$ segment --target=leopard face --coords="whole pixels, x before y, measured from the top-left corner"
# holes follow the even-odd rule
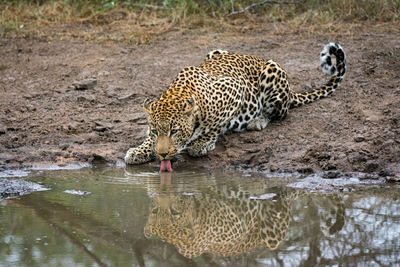
[[[186,144],[192,135],[195,124],[195,117],[194,113],[196,106],[193,98],[189,98],[184,100],[167,98],[166,100],[162,101],[153,102],[147,99],[143,105],[149,116],[148,118],[149,126],[149,135],[155,140],[154,151],[160,160],[170,160],[174,158],[184,149]]]
[[[144,229],[144,235],[148,238],[155,234],[163,240],[178,240],[175,242],[186,240],[187,243],[194,238],[192,208],[190,201],[190,199],[186,198],[177,197],[173,195],[161,195],[153,198],[151,204],[148,222]],[[170,229],[174,229],[174,231],[170,231]]]

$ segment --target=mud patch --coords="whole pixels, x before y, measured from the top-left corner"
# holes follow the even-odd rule
[[[146,98],[156,99],[165,89],[183,67],[201,64],[208,52],[218,48],[262,57],[266,59],[273,58],[287,71],[292,89],[299,92],[324,83],[327,78],[321,73],[318,56],[324,44],[334,40],[341,44],[348,56],[348,72],[339,89],[329,98],[290,111],[286,119],[272,122],[264,131],[228,134],[217,142],[217,148],[205,157],[193,159],[184,155],[175,166],[176,170],[195,167],[216,168],[245,168],[275,172],[304,170],[305,174],[329,171],[378,173],[383,176],[393,176],[400,171],[400,88],[400,77],[397,66],[400,61],[400,40],[397,34],[380,34],[379,38],[366,32],[351,36],[342,34],[306,37],[294,34],[287,36],[272,35],[267,29],[275,25],[264,25],[265,30],[247,31],[241,35],[186,32],[168,32],[161,40],[139,46],[89,44],[66,41],[46,42],[35,39],[0,39],[0,65],[4,66],[0,71],[0,169],[17,168],[21,169],[44,165],[93,164],[101,163],[120,164],[127,150],[145,141],[147,129],[146,115],[141,106]],[[144,165],[154,168],[155,162]],[[86,90],[76,90],[77,86]]]
[[[50,190],[46,188],[39,184],[23,180],[17,179],[0,179],[0,199],[5,199],[17,197],[28,194],[32,192],[39,191],[43,191]]]
[[[319,176],[316,174],[307,176],[307,177],[298,179],[298,181],[290,183],[286,186],[294,188],[303,189],[312,192],[322,192],[326,193],[333,192],[346,192],[353,191],[356,186],[365,185],[373,185],[382,184],[386,181],[383,177],[373,176],[366,174],[359,173],[347,174],[343,174],[336,172],[327,172]]]
[[[0,178],[15,177],[24,177],[29,175],[29,173],[28,171],[20,170],[0,170]]]

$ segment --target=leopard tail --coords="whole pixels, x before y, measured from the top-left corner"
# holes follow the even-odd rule
[[[290,107],[297,107],[313,102],[317,100],[328,96],[334,92],[339,86],[345,75],[346,71],[346,57],[345,53],[343,49],[339,44],[332,42],[324,46],[324,47],[320,54],[320,60],[322,71],[326,74],[331,76],[328,82],[324,85],[318,88],[313,89],[309,92],[297,93],[291,91],[291,99],[292,99]],[[334,55],[336,59],[336,66],[333,65],[331,56]]]

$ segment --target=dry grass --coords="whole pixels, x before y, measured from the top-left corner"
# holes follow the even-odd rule
[[[145,1],[130,1],[134,3],[139,2],[139,6],[129,6],[121,4],[117,1],[105,0],[79,1],[71,0],[57,1],[53,0],[31,1],[15,0],[11,2],[0,0],[0,35],[8,38],[17,37],[34,37],[52,39],[78,39],[86,41],[117,42],[122,42],[131,44],[144,43],[165,32],[173,30],[209,29],[222,32],[230,31],[235,32],[264,27],[265,23],[273,24],[275,28],[273,34],[304,33],[309,35],[339,32],[343,35],[351,35],[361,31],[398,33],[400,28],[400,0],[333,0],[329,1],[319,0],[299,0],[297,4],[285,5],[274,4],[258,6],[238,15],[228,16],[232,11],[231,0],[212,1],[174,0],[165,1],[146,1],[159,8],[146,7],[141,4]],[[249,5],[251,1],[242,1],[236,0],[233,7],[235,11],[239,10]]]

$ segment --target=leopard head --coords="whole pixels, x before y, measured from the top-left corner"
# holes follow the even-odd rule
[[[156,141],[154,149],[157,156],[160,160],[170,160],[177,156],[185,147],[192,135],[194,130],[196,115],[195,117],[196,105],[193,96],[181,99],[172,98],[161,98],[157,101],[146,100],[143,105],[149,116],[148,120],[149,124],[149,135],[152,135]]]
[[[193,198],[188,196],[162,195],[158,195],[153,198],[151,202],[149,215],[147,223],[144,229],[144,234],[146,238],[151,238],[152,236],[156,236],[163,240],[176,246],[181,254],[189,258],[191,258],[200,254],[193,245],[195,239],[194,216]]]

